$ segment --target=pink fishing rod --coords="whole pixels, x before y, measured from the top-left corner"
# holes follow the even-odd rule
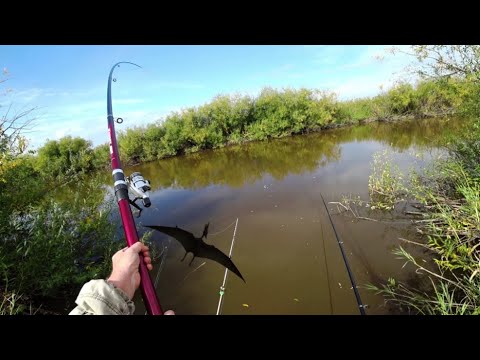
[[[119,62],[113,66],[109,74],[107,96],[107,111],[108,127],[110,138],[110,151],[115,194],[117,200],[122,221],[127,244],[129,247],[138,241],[138,235],[130,205],[132,203],[129,198],[128,187],[121,165],[116,137],[112,107],[111,90],[112,76],[115,68],[121,64],[130,64],[139,67],[139,65],[129,62]],[[140,253],[140,265],[139,270],[141,278],[140,286],[146,309],[149,315],[163,315],[163,313],[154,287],[147,268],[144,262],[143,255]],[[148,200],[147,208],[151,202]],[[116,120],[121,124],[121,119]]]

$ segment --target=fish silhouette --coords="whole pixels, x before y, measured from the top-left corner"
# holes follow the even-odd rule
[[[190,266],[196,256],[198,257],[210,259],[218,263],[227,268],[238,276],[246,283],[246,282],[238,269],[230,258],[217,248],[215,246],[207,244],[203,241],[203,238],[207,238],[209,223],[205,225],[201,238],[197,238],[191,233],[178,227],[154,226],[144,226],[152,229],[157,230],[176,239],[184,248],[186,252],[185,256],[181,260],[182,262],[190,251],[194,256],[188,265]]]

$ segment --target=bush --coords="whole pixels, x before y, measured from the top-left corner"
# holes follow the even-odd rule
[[[115,242],[114,235],[115,225],[109,220],[112,201],[103,206],[104,192],[98,192],[98,181],[92,181],[70,189],[67,201],[62,201],[47,199],[38,206],[25,209],[22,213],[14,212],[7,217],[8,224],[0,230],[0,266],[2,283],[6,284],[17,293],[28,294],[30,299],[65,297],[66,306],[72,305],[80,286],[89,279],[105,277],[109,271],[111,254],[121,245]],[[0,289],[7,287],[0,285]]]
[[[119,150],[123,161],[128,164],[155,160],[180,154],[196,152],[200,150],[220,148],[228,144],[282,137],[321,130],[333,124],[340,124],[370,120],[387,120],[402,116],[423,116],[443,115],[459,110],[471,114],[480,109],[477,100],[480,96],[480,87],[471,82],[451,78],[440,80],[419,82],[415,87],[407,83],[401,83],[373,98],[361,99],[339,102],[334,94],[317,90],[312,90],[303,88],[298,90],[290,89],[277,90],[272,88],[264,88],[256,98],[237,94],[216,96],[211,102],[196,108],[191,107],[168,115],[164,121],[146,126],[130,128],[118,134]],[[59,176],[78,172],[82,173],[103,167],[109,163],[108,145],[103,145],[92,150],[89,142],[80,138],[67,137],[57,141],[49,141],[38,151],[39,169],[45,175]]]
[[[73,174],[91,172],[94,168],[94,157],[91,142],[79,137],[73,138],[69,135],[58,140],[51,140],[38,150],[37,161],[37,168],[46,178],[56,178]]]
[[[92,164],[94,169],[102,169],[107,167],[111,165],[111,160],[110,149],[109,144],[103,144],[98,146],[93,149],[93,160]]]
[[[138,162],[144,155],[144,128],[140,127],[136,127],[132,128],[129,128],[119,133],[117,138],[118,142],[119,151],[123,159],[124,157],[129,162]]]

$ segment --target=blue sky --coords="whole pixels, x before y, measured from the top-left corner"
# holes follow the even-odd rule
[[[280,88],[314,88],[336,92],[340,99],[346,99],[374,95],[380,92],[380,86],[389,87],[401,76],[401,71],[412,60],[403,55],[385,56],[383,60],[375,59],[379,55],[387,55],[385,49],[392,46],[320,46],[293,45],[289,46],[138,46],[0,46],[0,67],[8,70],[8,80],[0,85],[0,95],[7,89],[12,89],[5,95],[0,96],[0,116],[4,115],[6,108],[11,104],[13,112],[35,107],[35,128],[28,136],[32,148],[40,146],[48,139],[57,139],[65,135],[78,136],[91,140],[94,145],[108,142],[106,111],[106,95],[108,75],[111,68],[117,61],[129,61],[142,65],[142,70],[125,64],[115,70],[116,81],[112,88],[114,117],[123,117],[124,123],[117,126],[117,130],[136,125],[143,125],[161,119],[173,111],[192,106],[198,106],[208,102],[216,95],[237,93],[255,95],[265,86]]]

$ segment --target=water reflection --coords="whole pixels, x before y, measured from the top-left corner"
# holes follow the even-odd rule
[[[181,261],[184,261],[188,253],[191,252],[193,256],[189,264],[190,267],[195,257],[210,259],[227,268],[234,273],[245,282],[245,280],[236,266],[230,258],[217,248],[215,246],[207,244],[203,241],[203,238],[207,239],[209,223],[208,222],[205,226],[201,237],[197,238],[191,233],[178,227],[152,226],[144,225],[144,226],[161,232],[174,238],[182,245],[186,252]]]
[[[254,183],[269,174],[274,180],[281,180],[290,175],[301,175],[342,159],[342,144],[368,142],[390,146],[394,151],[402,152],[414,146],[418,149],[428,149],[441,143],[448,135],[461,132],[466,123],[455,119],[425,119],[390,123],[375,123],[326,131],[318,133],[247,144],[166,159],[141,165],[143,175],[152,180],[152,191],[167,188],[199,189],[212,185],[227,185],[233,188],[239,188]],[[137,171],[135,166],[127,171]]]

